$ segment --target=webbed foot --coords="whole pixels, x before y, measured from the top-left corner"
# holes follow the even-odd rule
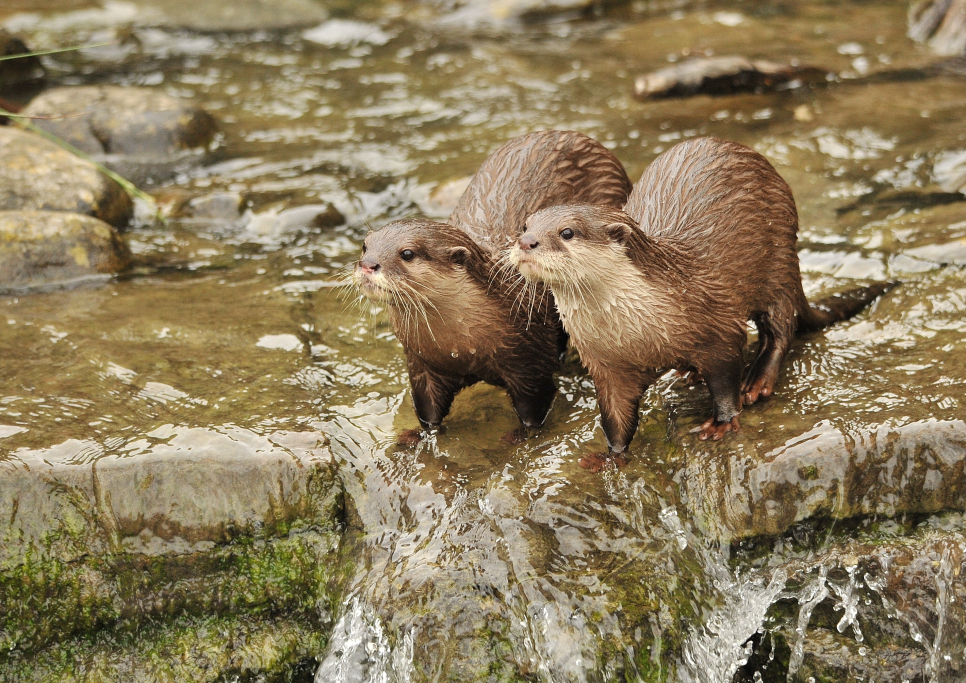
[[[398,434],[396,444],[401,447],[411,447],[417,445],[422,440],[424,433],[422,429],[418,428],[414,428],[412,429],[406,430]]]
[[[598,452],[585,455],[578,462],[579,466],[596,474],[607,468],[612,467],[615,469],[619,469],[627,465],[628,461],[627,457],[623,454],[619,454]]]
[[[709,419],[701,425],[691,430],[691,433],[698,433],[701,440],[704,441],[710,439],[717,441],[724,437],[728,432],[736,432],[740,431],[740,424],[737,415],[727,422],[720,422],[713,417]]]

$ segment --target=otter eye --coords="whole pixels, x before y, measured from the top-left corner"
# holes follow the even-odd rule
[[[415,252],[409,249],[406,249],[402,251],[401,250],[400,255],[403,260],[408,262],[413,260],[415,257]]]
[[[367,245],[365,244],[363,244],[362,248],[362,252],[364,255],[367,251]]]
[[[561,237],[565,240],[569,240],[573,238],[575,234],[573,230],[569,228],[565,228],[559,233]]]

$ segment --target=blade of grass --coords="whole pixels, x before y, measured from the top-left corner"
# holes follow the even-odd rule
[[[14,124],[39,135],[78,157],[95,165],[100,171],[120,185],[132,198],[139,199],[147,203],[152,208],[157,218],[163,223],[167,223],[153,197],[135,186],[132,182],[106,167],[87,154],[61,138],[33,124],[19,116],[12,114],[4,109],[0,108],[0,116],[12,117]]]
[[[110,42],[78,46],[48,50],[0,56],[0,61],[36,56],[40,56],[60,53],[80,50],[117,44],[118,40]]]

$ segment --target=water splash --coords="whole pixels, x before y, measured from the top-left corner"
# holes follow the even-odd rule
[[[395,647],[391,644],[381,620],[356,596],[349,601],[341,617],[333,630],[327,655],[320,665],[315,676],[315,683],[408,683],[412,680],[414,632],[410,631],[400,636]]]

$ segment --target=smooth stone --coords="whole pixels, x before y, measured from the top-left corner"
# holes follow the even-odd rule
[[[118,273],[129,266],[131,257],[128,248],[113,227],[93,217],[72,213],[49,211],[0,211],[0,289],[18,289],[40,286],[65,284],[102,275]]]
[[[42,137],[10,127],[0,127],[0,211],[31,210],[63,211],[94,216],[118,228],[125,226],[133,215],[133,203],[128,194],[116,183],[103,174],[95,165],[74,155]]]
[[[49,119],[36,119],[35,125],[63,139],[87,154],[96,155],[117,155],[148,160],[156,163],[161,158],[175,157],[188,150],[203,149],[211,142],[216,131],[214,119],[205,111],[187,101],[174,98],[151,88],[107,86],[81,86],[56,88],[45,92],[33,100],[23,111],[24,115],[42,117],[64,117]]]
[[[245,231],[254,240],[270,243],[279,240],[284,240],[307,231],[314,232],[344,224],[346,219],[333,204],[326,203],[295,207],[283,210],[269,209],[257,214],[247,211],[245,215],[246,222]]]
[[[749,59],[739,56],[722,56],[717,57],[693,59],[637,77],[635,81],[635,96],[641,100],[692,96],[700,94],[723,95],[744,92],[753,92],[757,93],[794,88],[806,83],[825,83],[827,72],[821,69]]]

